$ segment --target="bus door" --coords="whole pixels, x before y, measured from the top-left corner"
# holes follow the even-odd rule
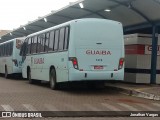
[[[34,55],[32,58],[32,64],[34,64],[34,66],[36,66],[35,70],[36,68],[35,73],[40,75],[39,76],[38,78],[41,78],[43,80],[45,76],[42,74],[43,70],[44,58],[44,48],[45,38],[45,34],[40,34],[42,35],[38,35],[37,42],[37,55]]]
[[[26,61],[26,56],[28,51],[27,46],[28,42],[27,44],[28,40],[25,40],[23,44],[22,45],[20,53],[20,56],[22,56],[22,74],[23,78],[27,78],[27,69],[25,68],[27,68],[26,64],[27,66]]]
[[[16,54],[16,53],[19,53],[22,46],[22,45],[24,41],[23,39],[16,39],[16,48],[15,51],[12,51],[15,52],[15,54],[14,54],[15,56],[13,56],[13,62],[14,62],[15,66],[20,68],[22,67],[22,59],[21,56],[19,54]],[[10,45],[13,46],[13,45]],[[12,44],[13,44],[13,43]]]
[[[30,57],[31,61],[31,68],[33,74],[33,71],[36,75],[37,70],[37,66],[36,62],[37,54],[36,56],[37,52],[37,36],[35,36],[30,39],[32,39],[31,52],[31,59]],[[31,76],[34,77],[34,75]]]

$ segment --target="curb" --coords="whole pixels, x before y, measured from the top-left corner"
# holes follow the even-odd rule
[[[104,85],[107,87],[113,88],[119,91],[120,93],[125,94],[131,96],[139,97],[142,98],[152,100],[160,101],[160,96],[158,95],[153,94],[144,92],[137,90],[132,89],[128,89],[120,87],[109,85]]]
[[[138,97],[152,100],[156,100],[159,101],[160,100],[160,96],[153,94],[140,91],[132,90],[132,96],[134,96]]]

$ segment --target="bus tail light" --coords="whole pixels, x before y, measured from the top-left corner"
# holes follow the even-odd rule
[[[73,67],[76,69],[78,69],[78,62],[76,57],[69,57],[69,61],[72,61]]]
[[[120,58],[119,63],[119,67],[118,68],[119,70],[122,69],[124,62],[124,58]]]
[[[12,59],[12,60],[16,67],[17,66],[18,68],[18,64],[17,59]]]

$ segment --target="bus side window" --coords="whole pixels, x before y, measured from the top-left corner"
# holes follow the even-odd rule
[[[2,58],[2,45],[0,47],[0,52],[1,54],[0,54]]]
[[[30,50],[31,48],[30,53],[32,54],[33,53],[34,45],[34,39],[35,38],[31,37],[31,46]]]
[[[6,45],[4,43],[4,56],[6,56]]]
[[[54,51],[57,51],[58,49],[59,36],[59,30],[56,30],[55,32],[55,36],[54,47]]]
[[[32,54],[37,52],[37,36],[33,37],[32,38],[32,47],[31,52]]]
[[[3,45],[1,45],[1,56],[3,56]]]
[[[37,48],[37,53],[40,53],[41,51],[41,35],[38,35]]]
[[[7,56],[7,42],[5,45],[5,56]]]
[[[3,46],[3,58],[5,55],[5,48],[4,47],[5,47],[3,43],[2,47]]]
[[[45,47],[44,45],[45,52],[48,52],[49,48],[49,39],[50,35],[51,34],[47,33],[45,35]]]
[[[10,55],[12,55],[13,51],[13,40],[10,44]]]
[[[7,48],[6,50],[6,44],[4,44],[4,56],[6,56],[6,52]]]
[[[26,56],[27,52],[27,40],[29,39],[26,39],[22,45],[21,47],[20,56]]]
[[[1,44],[1,52],[0,50],[1,54],[1,58],[3,55],[3,48]]]
[[[42,46],[41,51],[42,52],[46,51],[45,50],[45,34],[42,34],[41,43],[41,48]]]
[[[8,44],[7,51],[7,55],[10,56],[10,41]]]
[[[50,32],[49,45],[49,50],[47,51],[53,51],[54,40],[55,32],[53,31]]]
[[[68,49],[69,39],[69,27],[66,27],[65,30],[65,35],[64,46],[64,50],[67,50]]]
[[[0,48],[1,58],[3,56],[2,51],[2,45],[0,46],[1,50]]]
[[[3,43],[3,56],[5,56],[5,45]]]
[[[0,48],[1,58],[2,56],[2,46],[1,44]]]
[[[3,56],[5,56],[5,44],[3,44]]]
[[[6,56],[8,56],[8,43],[6,43]]]
[[[38,35],[37,48],[37,53],[41,52],[40,51],[40,43],[41,45],[40,40],[40,36]]]
[[[64,38],[65,36],[64,37],[65,33],[64,35],[65,31],[65,28],[61,28],[60,31],[59,44],[59,48],[58,46],[59,51],[63,51]]]
[[[12,42],[8,43],[8,55],[11,56],[10,53],[11,43]]]
[[[4,53],[3,53],[5,57],[5,44],[3,46],[3,51]]]
[[[2,50],[1,49],[1,45],[0,47],[0,58],[1,56]]]
[[[29,38],[28,41],[28,47],[27,50],[28,48],[27,54],[30,54],[31,50],[31,38]]]
[[[44,46],[45,38],[45,34],[40,34],[38,37],[38,44],[37,48],[38,46],[37,53],[44,52]]]
[[[9,44],[8,53],[10,57],[11,55],[11,53],[12,49],[11,51],[12,42],[10,42]]]
[[[0,47],[0,55],[2,58],[2,44]]]
[[[8,51],[9,53],[9,43],[6,43],[6,56],[9,56]]]

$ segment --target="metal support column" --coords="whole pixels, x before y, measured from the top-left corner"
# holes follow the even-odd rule
[[[152,48],[151,63],[151,72],[150,83],[152,84],[156,84],[156,72],[157,68],[156,70],[157,62],[157,52],[158,38],[158,27],[155,25],[153,25],[152,30]]]

